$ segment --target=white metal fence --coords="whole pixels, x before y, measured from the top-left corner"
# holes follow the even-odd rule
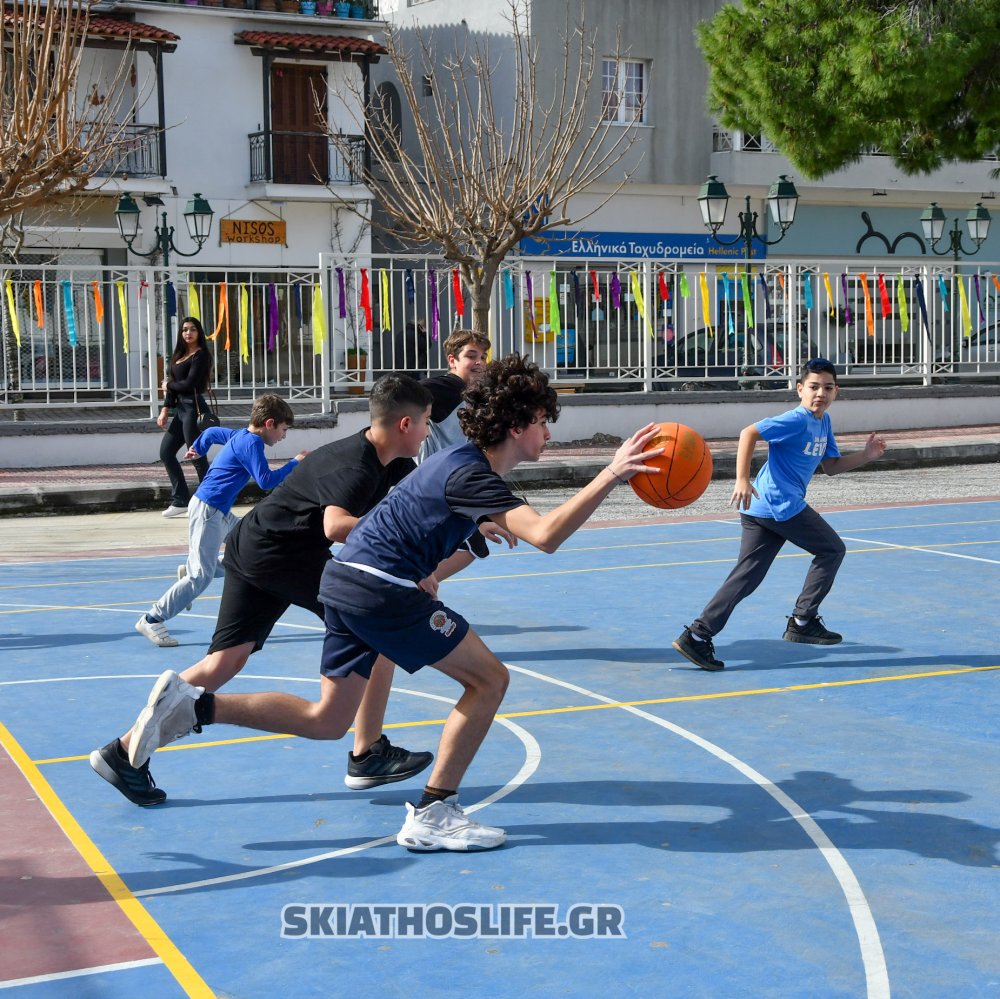
[[[848,381],[929,384],[937,380],[1000,379],[998,345],[1000,282],[995,265],[913,260],[738,263],[647,260],[516,258],[503,268],[492,294],[490,334],[497,355],[516,350],[531,355],[559,386],[585,390],[751,389],[788,386],[801,362],[811,356],[829,357]],[[221,400],[242,400],[268,389],[327,410],[336,395],[361,391],[385,370],[404,370],[419,376],[445,368],[441,347],[450,330],[471,324],[471,302],[455,268],[440,258],[399,256],[367,259],[322,258],[315,270],[207,271],[130,267],[15,265],[2,269],[2,403],[19,407],[71,405],[158,405],[161,376],[176,338],[178,317],[197,315],[211,338],[214,387]]]

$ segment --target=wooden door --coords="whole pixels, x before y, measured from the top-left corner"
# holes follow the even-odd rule
[[[327,115],[327,86],[326,71],[322,66],[272,65],[270,82],[272,147],[272,180],[276,183],[307,184],[326,184],[329,172],[328,140],[322,129]]]

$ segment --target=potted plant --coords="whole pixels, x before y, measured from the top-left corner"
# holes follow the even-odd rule
[[[348,388],[348,393],[352,395],[358,395],[364,392],[363,386],[367,364],[367,350],[355,343],[347,348],[345,358],[345,368],[351,380],[362,383]]]
[[[319,0],[316,6],[316,12],[318,16],[331,16],[333,9],[333,0]]]
[[[351,4],[346,0],[337,0],[339,1],[334,3],[334,16],[340,18],[349,18],[351,11]]]
[[[357,19],[366,19],[368,16],[367,5],[363,3],[352,2],[350,8],[350,17]]]

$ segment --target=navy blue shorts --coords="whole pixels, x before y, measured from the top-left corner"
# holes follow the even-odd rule
[[[456,648],[468,633],[469,625],[464,618],[422,590],[396,585],[350,567],[338,566],[334,572],[337,578],[334,587],[338,597],[336,604],[324,602],[326,628],[320,669],[323,675],[331,677],[344,676],[356,672],[367,678],[379,652],[411,674],[442,660]],[[329,583],[331,574],[328,570],[324,581]]]

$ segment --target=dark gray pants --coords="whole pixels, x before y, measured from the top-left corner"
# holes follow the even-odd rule
[[[742,530],[741,546],[737,563],[723,584],[690,627],[696,634],[711,638],[722,630],[738,603],[751,594],[759,586],[784,543],[788,541],[814,556],[792,613],[799,618],[806,619],[816,616],[821,603],[831,588],[846,552],[845,546],[839,536],[821,516],[807,505],[804,510],[789,520],[781,521],[741,514]]]

